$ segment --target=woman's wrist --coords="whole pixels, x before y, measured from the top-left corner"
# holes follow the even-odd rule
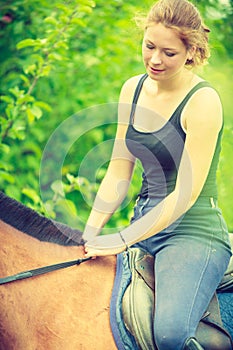
[[[82,238],[87,241],[89,241],[93,239],[101,232],[101,228],[94,227],[87,224],[85,227]]]

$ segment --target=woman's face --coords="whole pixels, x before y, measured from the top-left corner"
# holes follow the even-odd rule
[[[173,78],[178,74],[183,71],[185,64],[187,60],[192,58],[191,52],[189,52],[174,29],[166,28],[163,24],[159,23],[151,26],[147,28],[144,37],[143,41],[142,50],[143,60],[148,74],[153,80],[162,81]]]

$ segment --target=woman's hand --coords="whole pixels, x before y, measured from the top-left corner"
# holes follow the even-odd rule
[[[111,234],[99,236],[95,237],[94,239],[87,242],[86,241],[85,248],[85,257],[93,257],[100,256],[115,255],[120,253],[126,250],[126,244],[123,242],[119,233],[115,233],[117,234]]]

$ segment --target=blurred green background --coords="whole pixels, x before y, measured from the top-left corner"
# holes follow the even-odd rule
[[[116,125],[118,96],[122,85],[130,76],[143,73],[144,69],[141,58],[141,31],[136,27],[134,17],[147,12],[153,1],[122,0],[76,0],[63,1],[27,0],[8,1],[0,2],[0,77],[1,81],[0,128],[0,189],[10,196],[46,215],[82,229],[86,220],[97,189],[107,167]],[[232,90],[233,62],[233,1],[207,0],[192,1],[200,10],[211,31],[210,39],[211,57],[207,66],[199,69],[198,73],[213,84],[219,92],[224,106],[225,118],[225,129],[218,175],[219,191],[219,203],[227,222],[230,231],[233,231],[233,177],[232,173],[233,145]],[[141,170],[139,164],[136,168],[129,194],[122,206],[114,215],[107,227],[111,228],[127,225],[132,212],[132,208],[139,186]],[[74,137],[77,132],[76,142],[69,146],[69,137]],[[76,118],[65,128],[67,120],[75,114]],[[59,138],[53,140],[51,148],[48,142],[53,134]],[[68,150],[62,157],[62,150]]]

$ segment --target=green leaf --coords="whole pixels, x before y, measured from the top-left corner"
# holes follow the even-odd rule
[[[85,21],[80,18],[74,18],[71,20],[71,24],[76,24],[81,27],[85,27],[88,25],[84,22]]]
[[[31,188],[23,188],[22,190],[22,194],[23,194],[29,198],[35,203],[37,204],[40,203],[40,198],[35,190]]]
[[[53,193],[58,194],[62,197],[64,197],[64,192],[63,185],[62,181],[58,180],[57,180],[53,182],[51,186],[51,189],[55,192]]]
[[[87,14],[91,14],[93,10],[92,7],[83,5],[81,5],[79,9],[79,11],[84,13]]]
[[[21,140],[25,139],[25,126],[24,115],[22,119],[21,117],[23,116],[19,115],[18,115],[16,120],[13,125],[9,131],[9,134],[8,134],[10,138]]]
[[[29,95],[28,96],[27,94],[23,96],[18,98],[16,102],[20,105],[20,104],[29,103],[29,102],[31,103],[35,101],[35,98],[33,96]]]
[[[66,41],[60,41],[62,40],[59,41],[54,44],[54,48],[59,49],[60,48],[64,48],[66,50],[70,49],[69,48],[69,46],[64,42]]]
[[[57,3],[59,4],[56,4],[56,8],[60,9],[61,10],[67,15],[68,15],[70,14],[72,10],[66,5],[61,3]]]
[[[63,56],[55,52],[54,52],[50,54],[49,53],[48,58],[51,60],[58,61],[62,61],[63,60]]]
[[[1,127],[6,124],[8,124],[8,122],[7,118],[0,116],[0,125]]]
[[[5,171],[0,170],[0,178],[8,182],[9,183],[13,184],[14,182],[15,184],[15,180],[14,176],[13,176],[9,173]]]
[[[59,199],[56,204],[57,206],[61,208],[62,212],[67,212],[68,210],[69,215],[71,215],[77,217],[78,213],[77,214],[77,210],[74,203],[70,200],[64,199]]]
[[[6,144],[2,143],[0,145],[0,153],[2,153],[9,154],[10,150],[10,146]]]
[[[47,112],[51,112],[52,110],[52,109],[49,104],[45,103],[47,102],[40,101],[36,101],[34,104],[35,106],[39,106],[38,107],[43,109],[47,111]]]
[[[42,66],[44,63],[44,59],[40,54],[36,53],[35,55],[35,53],[31,55],[32,60],[36,62],[38,62],[39,66]]]
[[[21,200],[21,189],[18,188],[17,184],[9,184],[9,186],[8,184],[4,190],[6,194],[7,195],[19,201]]]
[[[28,86],[30,85],[30,81],[29,81],[28,77],[22,74],[20,74],[20,78],[23,80],[27,87]]]
[[[67,172],[66,176],[69,182],[72,183],[74,182],[75,178],[72,174],[68,173]]]
[[[19,98],[24,96],[25,92],[24,90],[20,90],[18,86],[13,87],[15,88],[10,88],[9,91],[11,93],[16,97]]]
[[[36,46],[37,44],[36,40],[32,39],[25,39],[21,41],[17,44],[16,48],[17,46],[17,49],[20,49],[28,47]]]
[[[27,108],[26,111],[27,116],[29,124],[32,124],[35,120],[35,116],[32,112],[30,108]]]
[[[57,21],[54,17],[50,16],[49,16],[45,18],[44,21],[46,23],[51,24],[55,26],[56,26],[58,22]]]
[[[42,114],[42,110],[38,107],[39,106],[33,105],[30,110],[31,110],[31,113],[38,119],[40,119],[43,113]]]
[[[25,131],[23,130],[12,130],[12,132],[8,134],[14,139],[17,139],[21,141],[24,140],[26,135],[25,136]]]
[[[24,71],[26,74],[30,74],[34,75],[37,69],[37,68],[36,64],[32,64],[24,68]]]
[[[1,169],[8,172],[9,171],[9,167],[7,163],[5,162],[0,161],[0,169]]]
[[[9,104],[10,103],[14,103],[14,99],[13,101],[12,97],[6,95],[2,95],[1,97],[0,95],[0,100],[5,102]]]
[[[92,0],[79,0],[78,3],[82,5],[85,5],[91,7],[95,7],[96,5],[96,3]]]
[[[47,38],[43,38],[41,39],[37,39],[36,42],[39,47],[45,46],[46,43],[47,45],[48,39]]]
[[[47,66],[43,67],[42,71],[40,73],[40,77],[46,76],[50,76],[49,75],[51,71],[52,67],[51,65],[45,65]]]
[[[17,118],[18,114],[18,107],[10,105],[8,105],[5,111],[7,116],[9,120],[13,120]]]

